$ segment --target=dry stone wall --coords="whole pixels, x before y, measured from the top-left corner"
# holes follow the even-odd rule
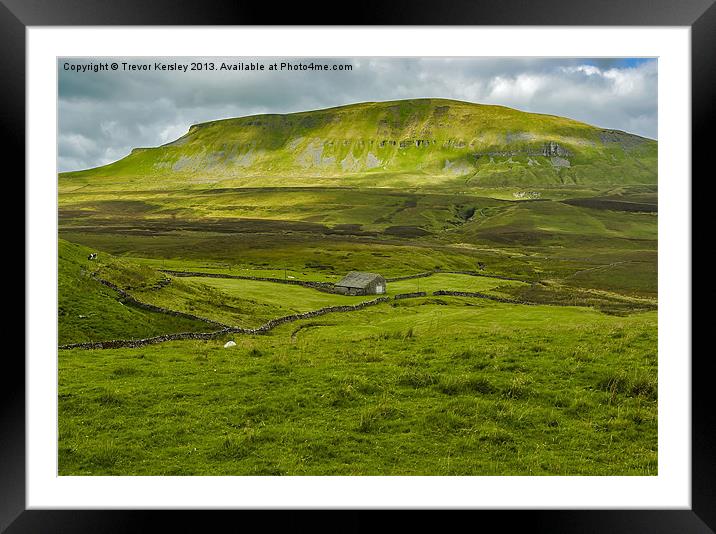
[[[327,282],[321,282],[294,280],[266,277],[260,277],[244,275],[233,275],[221,273],[211,273],[184,271],[160,270],[160,272],[179,277],[198,277],[247,280],[264,281],[309,287],[321,291],[331,293],[337,293],[334,284]]]
[[[397,300],[409,298],[415,298],[428,296],[426,292],[411,292],[413,293],[408,293],[398,294],[394,296],[394,299]]]
[[[339,293],[334,284],[327,282],[304,281],[300,280],[289,280],[278,278],[249,276],[247,275],[235,275],[220,273],[211,273],[187,271],[159,270],[163,273],[178,277],[196,277],[219,278],[264,281],[294,285],[299,285],[316,289],[330,293]],[[431,271],[409,275],[389,278],[385,278],[386,282],[393,282],[412,279],[429,277],[438,274],[460,274],[472,276],[517,281],[522,281],[521,279],[502,275],[481,273],[473,271],[464,271],[460,270],[450,271]]]
[[[386,278],[386,282],[393,282],[412,279],[423,278],[429,277],[435,274],[434,270],[429,272],[420,273],[416,274],[390,278]]]
[[[69,344],[60,346],[59,349],[71,349],[75,348],[92,349],[123,348],[134,348],[169,341],[192,339],[198,339],[202,340],[216,338],[229,333],[254,334],[263,334],[278,326],[290,322],[319,316],[331,313],[355,311],[389,301],[389,297],[382,297],[367,301],[354,305],[348,305],[327,307],[312,311],[285,316],[271,320],[257,328],[225,327],[218,331],[205,333],[181,333],[161,335],[149,338],[126,340],[115,340],[96,342],[86,342]]]
[[[534,305],[535,303],[506,298],[484,293],[476,292],[468,292],[444,290],[438,290],[433,292],[433,295],[438,296],[442,295],[449,296],[470,297],[474,297],[486,299],[498,302],[515,304]]]
[[[436,274],[459,274],[473,276],[515,281],[523,281],[523,280],[516,278],[493,274],[480,273],[473,271],[432,271],[410,275],[390,278],[386,278],[386,282],[393,282],[405,280],[430,277]]]
[[[206,318],[187,313],[165,308],[140,301],[126,291],[109,281],[95,277],[94,277],[98,282],[116,291],[122,298],[125,301],[136,307],[156,312],[183,318],[201,321],[207,323],[223,327],[227,327],[228,325]]]
[[[149,338],[124,340],[114,340],[94,342],[88,342],[74,343],[60,346],[59,350],[76,348],[89,349],[135,348],[138,347],[170,341],[192,339],[198,339],[203,340],[215,338],[228,333],[229,329],[225,328],[216,332],[200,333],[178,333],[162,335]]]
[[[199,320],[223,327],[215,332],[188,332],[168,334],[147,338],[74,343],[60,346],[59,349],[72,349],[76,348],[91,349],[133,348],[170,341],[193,339],[200,340],[214,339],[230,333],[261,335],[283,324],[333,313],[350,312],[390,301],[391,297],[382,297],[352,305],[331,306],[311,311],[289,315],[273,319],[256,328],[231,327],[215,321],[141,302],[124,290],[111,282],[95,277],[102,284],[116,291],[122,298],[138,307],[176,316]],[[436,295],[483,298],[499,302],[531,305],[535,303],[500,297],[484,293],[438,290],[431,294]],[[271,281],[278,280],[283,283],[316,284],[321,283],[293,281],[255,277],[243,277],[236,275],[226,275],[211,273],[194,273],[179,271],[162,271],[177,276],[205,276],[219,278],[238,278]],[[413,292],[395,295],[392,299],[397,300],[409,298],[418,298],[427,296],[427,292]],[[432,276],[432,272],[394,279],[396,280]],[[476,273],[466,272],[453,272],[460,274],[472,274],[478,276],[485,276]]]
[[[327,307],[316,310],[290,315],[274,319],[255,329],[247,329],[238,327],[229,329],[232,332],[258,334],[264,333],[276,327],[286,323],[315,317],[331,313],[357,311],[366,307],[389,301],[390,297],[381,297],[372,300],[363,302],[353,305],[346,305]]]

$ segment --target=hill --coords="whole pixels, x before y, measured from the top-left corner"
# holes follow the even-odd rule
[[[179,139],[158,148],[135,148],[125,159],[97,168],[61,174],[61,184],[86,182],[89,178],[148,186],[177,182],[241,186],[254,185],[313,185],[317,179],[320,184],[393,186],[407,183],[424,185],[447,184],[478,186],[579,184],[584,185],[626,184],[657,184],[657,142],[624,132],[599,128],[567,118],[525,112],[500,106],[485,105],[441,99],[415,99],[398,101],[361,103],[327,109],[281,115],[271,114],[220,120],[194,125]]]
[[[87,256],[95,250],[60,239],[58,245],[58,344],[63,344],[121,338],[141,338],[178,331],[206,331],[206,323],[163,314],[132,306],[130,302],[123,302],[115,290],[100,283],[93,274],[100,272],[103,276],[123,285],[133,284],[139,287],[150,287],[160,279],[155,271],[102,253],[97,261],[88,261]]]

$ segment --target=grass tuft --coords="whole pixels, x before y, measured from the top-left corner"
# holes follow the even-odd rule
[[[468,393],[477,393],[485,395],[493,393],[497,390],[488,379],[481,376],[468,375],[454,377],[456,376],[443,377],[437,386],[439,391],[447,395],[456,395]]]

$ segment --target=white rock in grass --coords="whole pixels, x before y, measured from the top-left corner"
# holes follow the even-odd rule
[[[224,348],[228,348],[236,346],[236,343],[232,340],[231,340],[226,343],[225,342]]]

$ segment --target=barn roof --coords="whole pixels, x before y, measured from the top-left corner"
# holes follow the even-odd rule
[[[382,279],[383,278],[380,274],[356,271],[350,271],[343,279],[336,283],[336,286],[355,288],[365,288],[372,282],[378,278]]]

